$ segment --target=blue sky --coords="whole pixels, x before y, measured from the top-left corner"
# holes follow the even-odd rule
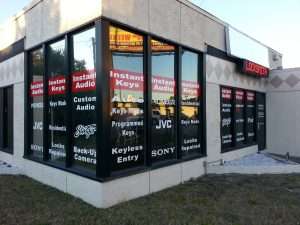
[[[25,6],[31,1],[27,0],[0,0],[0,10],[1,8],[0,17],[0,24],[4,21],[9,17],[16,14],[17,13]]]
[[[292,67],[300,67],[300,0],[190,0],[194,3],[223,20],[229,23],[240,30],[280,52],[284,54],[283,63],[285,68]],[[15,14],[25,6],[30,0],[0,0],[0,6],[1,10],[0,17],[0,24],[8,17]]]
[[[191,0],[192,2],[242,31],[248,34],[256,39],[282,53],[283,55],[283,65],[285,68],[294,67],[300,67],[300,1],[298,0]]]

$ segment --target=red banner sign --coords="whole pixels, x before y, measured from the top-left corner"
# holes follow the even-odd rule
[[[72,93],[77,93],[81,92],[92,91],[96,90],[96,75],[95,70],[84,70],[86,71],[81,71],[73,73],[72,78]]]
[[[200,96],[200,86],[198,82],[192,81],[182,81],[182,94],[187,96],[191,96],[198,97]]]
[[[157,76],[153,76],[152,81],[152,90],[153,92],[170,93],[175,94],[175,80],[173,78],[169,78]]]
[[[247,74],[262,78],[268,77],[269,73],[269,69],[265,67],[250,61],[246,60],[244,60],[243,63],[243,72]]]
[[[240,101],[244,100],[244,91],[236,90],[235,93],[235,99],[238,100],[242,100]]]
[[[231,89],[223,88],[222,89],[222,98],[231,100],[232,98],[232,90]]]
[[[110,84],[112,90],[125,90],[138,91],[142,92],[144,89],[144,76],[142,73],[138,73],[129,71],[121,70],[110,70]],[[153,92],[168,93],[175,93],[175,79],[159,76],[153,76],[152,81],[152,88]],[[197,82],[191,81],[182,81],[182,91],[183,95],[194,96],[200,96],[200,86]]]
[[[246,94],[247,98],[246,96],[247,100],[248,101],[254,101],[255,99],[255,93],[253,92],[248,92],[247,90],[247,96]]]
[[[144,89],[144,75],[141,73],[132,72],[123,70],[111,70],[110,73],[111,90],[124,90],[141,91],[141,93]]]
[[[31,82],[30,87],[30,96],[32,97],[36,97],[43,96],[43,81],[34,81],[36,82]]]
[[[61,95],[65,94],[66,88],[66,79],[64,75],[60,75],[53,77],[48,80],[48,94],[51,95]]]

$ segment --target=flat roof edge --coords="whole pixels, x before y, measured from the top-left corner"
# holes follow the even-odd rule
[[[203,9],[199,6],[195,4],[188,0],[175,0],[178,2],[200,13],[213,21],[222,25],[225,27],[231,27],[254,41],[264,46],[282,56],[282,53],[279,52],[273,48],[265,44],[260,41],[249,35],[237,28],[222,20],[216,16],[209,12]],[[33,8],[40,3],[44,1],[45,0],[32,0],[20,11],[14,15],[8,18],[4,23],[4,24],[10,21],[13,21],[24,15]],[[0,32],[2,27],[4,27],[3,24],[0,24]]]

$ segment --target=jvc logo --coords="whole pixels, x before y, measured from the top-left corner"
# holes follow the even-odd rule
[[[34,130],[38,130],[42,131],[43,129],[43,122],[34,122],[33,129]]]
[[[170,120],[159,120],[159,122],[157,126],[156,124],[156,129],[173,128],[172,127],[172,121]]]

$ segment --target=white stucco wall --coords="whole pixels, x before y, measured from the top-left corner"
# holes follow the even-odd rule
[[[300,137],[299,139],[300,130],[300,68],[293,68],[295,69],[275,70],[271,72],[268,86],[267,99],[267,139],[268,151],[274,153],[283,155],[289,152],[291,156],[295,156],[300,157]]]
[[[267,83],[267,79],[259,79],[248,76],[239,72],[235,63],[211,56],[207,55],[206,58],[206,103],[207,131],[207,154],[208,162],[222,159],[225,160],[230,160],[238,158],[248,154],[255,153],[258,149],[257,145],[235,151],[230,152],[221,154],[221,142],[220,131],[221,127],[220,102],[220,86],[224,85],[231,87],[235,87],[262,92],[266,92]]]
[[[16,165],[22,165],[24,152],[24,91],[24,54],[22,53],[5,61],[0,63],[0,88],[8,86],[13,86],[13,106],[14,110],[13,123],[13,142],[14,154],[13,156],[9,154],[4,153],[0,153],[0,158]]]

